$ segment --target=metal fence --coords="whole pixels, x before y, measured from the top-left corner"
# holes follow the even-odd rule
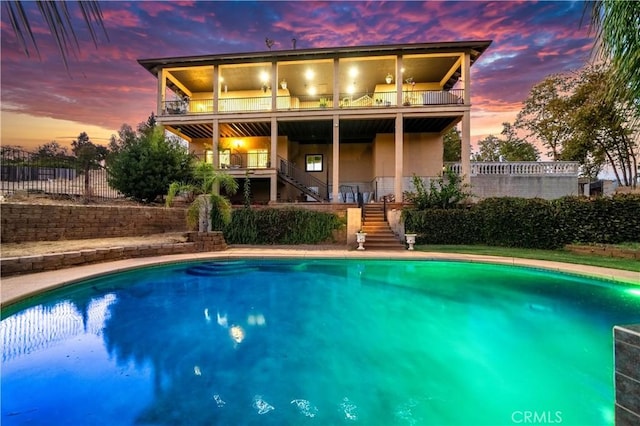
[[[11,195],[17,193],[28,194],[44,194],[58,196],[112,198],[119,198],[124,196],[109,186],[107,181],[108,171],[103,165],[94,165],[86,174],[82,166],[75,157],[48,157],[13,148],[2,147],[0,154],[0,190],[3,195]]]

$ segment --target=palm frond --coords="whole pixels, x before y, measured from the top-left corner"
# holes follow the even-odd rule
[[[66,69],[69,69],[68,58],[71,53],[75,56],[80,52],[80,43],[74,28],[76,26],[73,20],[66,1],[50,1],[36,0],[37,9],[48,28],[55,42]],[[27,57],[31,57],[31,49],[35,50],[39,58],[41,58],[37,42],[31,27],[29,15],[23,6],[22,0],[4,2],[12,28],[21,47]],[[96,48],[98,41],[96,26],[102,29],[108,41],[108,37],[99,3],[95,1],[77,1],[85,23]]]

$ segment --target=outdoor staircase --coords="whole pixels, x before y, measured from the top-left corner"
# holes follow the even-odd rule
[[[366,241],[364,244],[365,250],[406,250],[405,244],[398,240],[398,239],[391,229],[384,216],[384,205],[381,203],[368,203],[363,206],[364,212],[363,216],[362,229],[366,234]]]
[[[311,197],[317,201],[324,202],[329,201],[328,194],[328,188],[326,184],[308,173],[298,168],[292,163],[279,156],[278,157],[279,164],[278,171],[278,179],[282,182],[287,183],[294,187],[302,193]]]

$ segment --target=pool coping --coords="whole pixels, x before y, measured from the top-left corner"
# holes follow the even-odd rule
[[[351,259],[425,260],[442,260],[476,262],[521,266],[555,271],[631,284],[640,285],[640,276],[639,272],[575,264],[519,258],[469,254],[461,254],[415,251],[367,251],[331,249],[316,249],[270,248],[230,248],[224,251],[181,254],[127,259],[44,272],[2,278],[0,282],[0,307],[5,307],[51,289],[75,283],[82,280],[142,267],[199,260],[249,258],[258,259],[281,258],[328,258]]]

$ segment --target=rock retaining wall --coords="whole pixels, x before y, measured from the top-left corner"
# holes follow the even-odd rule
[[[139,236],[172,232],[186,232],[185,210],[180,208],[117,206],[96,206],[2,203],[0,207],[1,225],[1,243],[36,241],[49,241]]]
[[[618,246],[604,245],[576,245],[572,244],[565,247],[568,250],[572,252],[584,254],[589,254],[607,257],[634,259],[640,260],[640,250],[630,248],[626,249]]]
[[[0,276],[8,276],[57,270],[75,266],[134,258],[176,254],[180,254],[226,250],[227,246],[222,232],[203,233],[191,232],[187,234],[187,242],[183,243],[147,245],[102,248],[50,254],[0,259]]]

